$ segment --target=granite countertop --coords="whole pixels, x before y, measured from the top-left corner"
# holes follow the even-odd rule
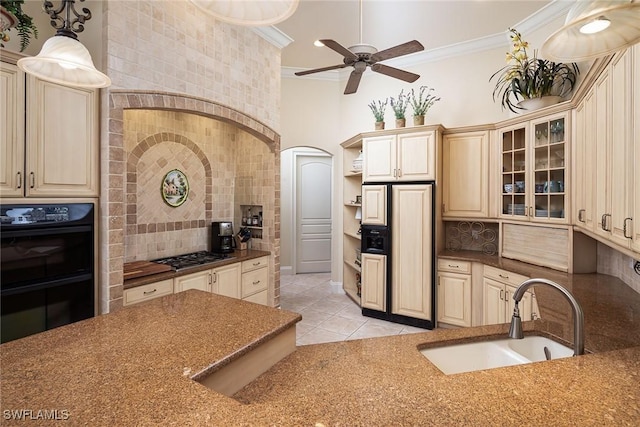
[[[169,271],[150,275],[136,278],[128,279],[124,281],[123,289],[128,289],[143,285],[177,277],[188,274],[219,267],[265,256],[269,256],[272,254],[268,251],[256,250],[251,250],[239,251],[237,250],[232,253],[230,258],[220,260],[215,262],[193,267],[179,271]]]
[[[0,346],[2,410],[68,410],[70,425],[114,426],[137,425],[256,425],[309,426],[320,425],[637,425],[640,420],[640,296],[615,277],[594,274],[561,276],[585,310],[586,346],[592,353],[583,356],[454,375],[444,375],[417,350],[421,347],[473,337],[507,336],[508,324],[456,329],[439,329],[414,334],[302,346],[231,398],[213,391],[190,379],[203,370],[212,371],[301,319],[298,314],[193,290],[170,295]],[[547,310],[549,319],[523,323],[526,332],[565,334],[570,318],[556,308],[557,295],[542,293],[537,298],[543,318]],[[3,425],[25,425],[24,421],[3,420]],[[31,423],[53,424],[42,420]]]

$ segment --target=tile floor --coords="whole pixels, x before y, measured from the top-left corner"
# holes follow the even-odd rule
[[[297,324],[297,345],[304,345],[347,340],[428,331],[423,329],[362,316],[361,310],[343,291],[341,285],[332,284],[330,280],[330,273],[313,274],[281,275],[280,291],[281,295],[281,308],[300,313],[303,319]]]

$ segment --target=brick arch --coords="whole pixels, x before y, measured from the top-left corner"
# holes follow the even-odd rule
[[[116,311],[122,308],[123,284],[124,242],[125,244],[127,179],[130,159],[125,155],[123,128],[124,109],[153,109],[183,112],[200,115],[229,123],[263,141],[274,155],[275,164],[280,164],[280,135],[268,126],[243,112],[206,99],[180,94],[154,91],[106,90],[103,97],[103,109],[109,112],[102,118],[101,177],[102,182],[100,197],[100,245],[99,252],[101,261],[99,278],[100,288],[100,313],[106,313]],[[275,201],[274,224],[274,239],[270,242],[274,265],[273,278],[275,286],[274,297],[276,304],[279,299],[280,257],[280,204],[277,196]],[[275,194],[280,195],[280,181],[279,168],[275,169]],[[144,139],[148,143],[159,143],[154,140]],[[168,137],[160,133],[160,138]]]
[[[140,141],[133,149],[128,157],[126,171],[126,223],[127,226],[135,226],[144,227],[145,232],[153,232],[166,230],[167,227],[176,226],[176,224],[139,224],[137,220],[137,165],[144,154],[158,144],[165,142],[172,142],[180,144],[186,147],[195,154],[202,164],[205,172],[206,183],[205,187],[205,220],[199,221],[198,224],[180,224],[180,228],[203,228],[212,218],[212,196],[211,191],[212,167],[206,155],[196,143],[182,135],[169,132],[161,132],[150,136]]]

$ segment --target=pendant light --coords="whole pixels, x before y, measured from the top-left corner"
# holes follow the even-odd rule
[[[215,18],[222,21],[233,24],[247,26],[267,26],[276,24],[288,18],[294,13],[298,6],[299,0],[244,0],[240,1],[236,0],[191,0],[191,2],[201,9]]]
[[[102,88],[111,85],[109,77],[97,70],[92,61],[90,53],[82,43],[78,41],[77,34],[83,31],[85,21],[91,19],[90,9],[82,8],[83,14],[79,14],[75,9],[75,0],[63,0],[61,6],[56,10],[50,1],[44,1],[43,10],[50,15],[52,26],[57,29],[56,34],[45,42],[39,54],[34,57],[26,57],[19,60],[16,64],[20,69],[41,79],[69,86],[88,88]],[[64,19],[61,13],[66,12]]]
[[[578,0],[568,13],[564,26],[550,36],[544,43],[540,51],[541,57],[556,62],[575,62],[584,61],[611,54],[619,50],[640,42],[640,0]]]

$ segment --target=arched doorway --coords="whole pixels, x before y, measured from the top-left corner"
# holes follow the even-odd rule
[[[284,150],[281,154],[281,270],[283,274],[331,272],[332,244],[333,172],[333,161],[332,156],[323,151],[308,147],[297,147]]]

